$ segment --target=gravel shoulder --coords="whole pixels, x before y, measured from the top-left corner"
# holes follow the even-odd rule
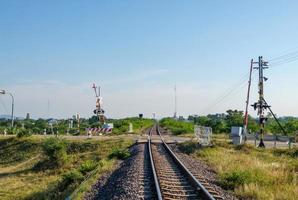
[[[154,199],[154,193],[151,186],[143,183],[153,182],[150,180],[148,180],[147,174],[150,170],[145,168],[144,162],[146,162],[145,152],[146,148],[146,144],[136,144],[130,148],[131,156],[123,162],[119,162],[114,172],[108,173],[101,176],[96,184],[93,185],[91,191],[85,195],[84,200],[93,200],[97,199],[106,200],[111,200],[115,199],[119,200],[138,199]]]

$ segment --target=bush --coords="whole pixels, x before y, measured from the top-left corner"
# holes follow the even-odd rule
[[[198,144],[196,142],[190,141],[185,141],[187,142],[179,143],[178,145],[178,149],[182,152],[187,154],[191,154],[195,152],[195,151],[198,147]]]
[[[21,130],[17,131],[17,137],[21,138],[22,137],[28,137],[32,135],[32,134],[29,130],[23,129],[19,129]]]
[[[76,170],[73,170],[63,175],[63,182],[68,183],[66,184],[71,184],[77,182],[78,182],[84,179],[84,177],[81,172],[80,172]]]
[[[220,180],[220,184],[221,184],[223,188],[228,189],[233,189],[237,186],[243,185],[243,184],[251,182],[251,174],[247,171],[231,171],[233,172],[228,172],[223,174]]]
[[[272,150],[273,154],[277,156],[281,156],[284,155],[289,156],[293,158],[297,158],[298,156],[298,148],[294,148],[290,149],[274,149]]]
[[[89,160],[85,161],[82,165],[81,163],[81,166],[79,170],[82,174],[85,174],[93,170],[97,167],[97,163],[96,162],[91,160]]]
[[[188,132],[187,129],[183,128],[172,128],[172,133],[175,135],[179,135],[184,134]]]
[[[109,154],[109,159],[115,158],[123,160],[127,158],[131,155],[129,151],[126,149],[114,149],[110,155]]]
[[[76,170],[72,170],[72,171],[65,173],[63,176],[62,182],[59,185],[59,190],[62,191],[66,189],[67,187],[68,189],[70,185],[79,183],[80,182],[84,179],[84,177],[81,172],[80,172]]]
[[[62,166],[67,160],[66,146],[66,142],[63,140],[59,138],[55,138],[53,137],[46,140],[43,145],[43,150],[49,161],[54,162],[52,163],[58,166]]]
[[[259,169],[255,170],[251,169],[248,170],[236,170],[222,174],[220,180],[220,184],[226,189],[234,189],[237,187],[245,184],[256,183],[260,185],[267,185],[271,183],[275,180],[271,177],[266,175],[266,172]]]

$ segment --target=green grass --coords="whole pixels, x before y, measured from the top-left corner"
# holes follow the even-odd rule
[[[0,137],[0,200],[17,199],[64,199],[71,194],[74,197],[83,196],[85,192],[89,190],[102,173],[113,169],[114,163],[114,159],[109,159],[113,149],[117,148],[125,150],[132,145],[132,140],[128,140],[115,138],[103,141],[83,140],[74,140],[66,142],[67,161],[61,166],[52,168],[45,164],[47,159],[42,150],[45,140],[42,138],[31,137],[27,138],[10,138]]]
[[[109,156],[109,159],[111,159],[115,158],[123,160],[129,157],[130,157],[130,151],[129,153],[128,149],[124,149],[114,148]]]
[[[70,195],[71,199],[78,200],[82,199],[83,196],[84,198],[84,194],[91,189],[91,186],[95,184],[99,176],[103,173],[110,171],[114,169],[115,160],[111,159],[113,160],[102,160],[100,161],[100,165],[92,171],[89,177],[79,185],[75,191]]]
[[[115,135],[128,134],[129,128],[129,127],[130,122],[133,126],[133,132],[129,134],[139,134],[145,130],[149,128],[154,125],[154,120],[150,119],[134,117],[131,118],[129,118],[108,120],[109,123],[113,123],[114,125],[113,132],[112,130],[112,135]]]
[[[162,127],[166,127],[170,130],[173,135],[177,135],[182,136],[180,135],[188,136],[193,135],[194,131],[194,127],[193,123],[189,122],[182,121],[176,120],[172,118],[162,118],[164,119],[160,120],[160,124]]]
[[[214,141],[215,146],[196,150],[193,154],[196,158],[204,160],[210,166],[215,170],[219,178],[219,184],[224,188],[233,191],[235,195],[242,199],[281,199],[288,200],[293,199],[298,199],[298,168],[297,149],[286,150],[274,149],[258,149],[250,145],[234,146],[223,138],[219,137]]]

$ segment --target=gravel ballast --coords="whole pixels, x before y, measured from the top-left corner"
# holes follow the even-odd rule
[[[137,144],[132,146],[130,150],[132,156],[120,163],[114,172],[102,175],[98,181],[95,185],[93,185],[92,189],[89,193],[85,195],[85,200],[93,200],[97,199],[106,200],[115,199],[119,200],[138,199],[154,199],[154,191],[151,183],[153,183],[152,178],[150,173],[152,169],[148,169],[147,165],[148,159],[146,150],[148,144]]]
[[[183,153],[178,149],[177,144],[172,144],[170,145],[169,145],[176,155],[182,162],[192,173],[193,174],[197,174],[201,176],[199,177],[204,177],[204,180],[218,192],[224,199],[231,200],[236,200],[238,199],[227,191],[221,188],[218,184],[218,180],[217,175],[204,161],[196,159],[189,155]]]

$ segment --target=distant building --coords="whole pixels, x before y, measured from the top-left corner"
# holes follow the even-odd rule
[[[24,119],[29,120],[30,118],[30,114],[28,112],[26,115],[26,118]]]

